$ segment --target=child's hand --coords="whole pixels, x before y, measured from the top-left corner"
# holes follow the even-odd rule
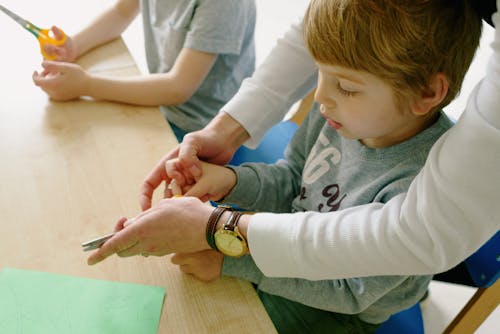
[[[202,175],[196,181],[186,176],[188,174],[183,171],[182,166],[176,158],[166,161],[165,166],[167,176],[171,181],[171,187],[173,195],[181,195],[198,197],[200,200],[205,201],[211,200],[216,201],[224,197],[229,193],[236,183],[236,175],[230,168],[204,162],[201,163],[202,171]]]
[[[49,55],[56,55],[55,61],[73,62],[77,59],[77,52],[75,44],[71,37],[67,36],[66,40],[63,45],[56,46],[49,44],[44,44],[44,51]],[[62,30],[55,26],[51,26],[51,30],[55,38],[59,40],[63,38],[63,34]]]
[[[172,256],[171,261],[173,264],[177,264],[182,272],[193,275],[194,277],[203,281],[212,281],[220,278],[224,255],[214,250],[205,250],[200,252],[190,253],[177,253]]]
[[[39,73],[36,70],[33,74],[33,79],[34,83],[47,93],[53,100],[62,101],[72,100],[84,95],[90,80],[89,76],[78,64],[50,61],[42,61],[43,72]]]

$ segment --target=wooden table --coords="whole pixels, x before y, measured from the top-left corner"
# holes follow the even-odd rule
[[[135,257],[123,259],[115,256],[96,266],[86,266],[87,253],[82,252],[80,245],[83,241],[110,232],[118,217],[135,215],[139,212],[138,195],[141,181],[162,155],[176,145],[175,137],[158,109],[94,101],[88,99],[56,104],[31,82],[31,72],[39,68],[40,58],[35,40],[14,24],[9,24],[5,16],[0,21],[4,33],[24,40],[11,52],[2,51],[0,98],[0,269],[10,267],[100,279],[162,286],[167,289],[158,333],[273,333],[275,330],[250,283],[226,277],[213,283],[204,283],[181,273],[176,266],[170,264],[169,257]],[[138,74],[138,69],[121,39],[97,49],[81,58],[79,64],[92,71],[112,75]],[[15,0],[4,4],[15,11]]]

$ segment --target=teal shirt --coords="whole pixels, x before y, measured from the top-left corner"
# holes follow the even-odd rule
[[[164,73],[170,71],[182,48],[188,48],[217,55],[216,61],[205,79],[197,90],[189,100],[182,104],[173,106],[160,106],[161,111],[168,120],[183,130],[189,132],[201,129],[213,118],[220,109],[238,90],[244,78],[249,77],[255,69],[255,56],[254,33],[256,18],[256,9],[254,0],[176,0],[172,1],[148,0],[141,0],[144,30],[146,58],[150,73]]]
[[[316,107],[310,113],[286,149],[286,159],[272,165],[253,163],[233,168],[237,175],[237,184],[225,200],[252,211],[283,213],[309,211],[324,212],[335,211],[372,202],[386,202],[399,193],[406,192],[411,182],[421,169],[434,142],[453,125],[442,111],[437,121],[430,127],[404,142],[385,148],[368,148],[358,141],[345,139],[327,125]],[[291,278],[268,278],[261,273],[250,256],[238,259],[224,258],[223,275],[236,276],[256,283],[261,290],[316,308],[344,314],[357,314],[362,321],[375,324],[383,322],[391,315],[416,303],[426,290],[432,276],[381,276],[334,280],[313,281]]]

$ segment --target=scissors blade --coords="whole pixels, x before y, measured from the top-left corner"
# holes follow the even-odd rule
[[[10,17],[18,23],[24,28],[29,30],[29,29],[32,25],[30,22],[22,18],[8,9],[6,8],[2,5],[0,5],[0,10],[1,10]]]
[[[99,248],[108,240],[114,236],[117,232],[112,232],[112,233],[96,238],[81,244],[83,251],[88,251]],[[125,227],[135,222],[136,218],[133,218],[128,220],[128,221],[124,223],[124,227]]]
[[[115,235],[116,232],[114,232],[104,236],[91,240],[82,244],[83,250],[84,251],[88,251],[99,248],[100,247],[108,240]]]

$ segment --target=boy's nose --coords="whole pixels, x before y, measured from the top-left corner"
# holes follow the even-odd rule
[[[315,91],[314,96],[314,100],[319,104],[323,105],[328,109],[335,108],[336,106],[336,102],[334,98],[330,96],[329,97],[325,91],[323,84],[322,86],[318,81],[318,85]]]
[[[318,76],[317,87],[315,88],[314,99],[318,104],[321,104],[330,107],[334,107],[336,106],[336,102],[333,96],[330,96],[332,95],[328,93],[328,87],[327,83],[324,79],[320,72]]]

